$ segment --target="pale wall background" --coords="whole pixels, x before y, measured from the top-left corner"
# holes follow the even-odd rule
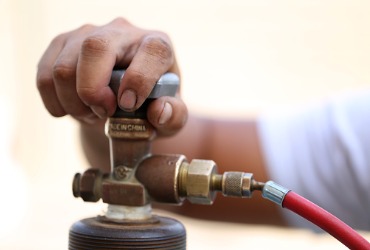
[[[56,119],[49,116],[40,100],[35,84],[36,66],[39,59],[53,37],[60,33],[76,28],[85,23],[104,24],[119,16],[125,17],[138,26],[166,31],[172,38],[183,74],[183,95],[191,110],[204,115],[240,116],[251,117],[265,110],[297,105],[325,98],[347,90],[360,89],[370,85],[370,1],[309,1],[187,0],[133,1],[119,0],[67,0],[63,1],[45,0],[0,0],[0,137],[0,189],[2,193],[0,203],[0,249],[67,249],[68,227],[78,219],[94,215],[101,210],[101,204],[86,204],[72,197],[70,187],[73,174],[88,167],[81,153],[78,141],[77,125],[69,118]],[[302,249],[316,247],[326,249],[334,244],[333,249],[338,249],[337,243],[330,238],[322,241],[316,236],[298,231],[285,232],[275,229],[200,222],[184,219],[188,232],[189,249],[211,249],[240,247],[242,243],[247,241],[249,246],[293,248],[298,246]],[[229,242],[222,244],[221,236],[228,237]]]

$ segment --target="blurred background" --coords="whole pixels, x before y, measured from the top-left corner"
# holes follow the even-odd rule
[[[0,0],[0,110],[1,114],[0,131],[0,188],[1,192],[0,209],[0,249],[67,249],[69,226],[79,219],[96,215],[105,207],[101,204],[86,204],[72,196],[71,183],[74,173],[89,168],[82,154],[79,142],[77,124],[70,118],[52,118],[45,110],[36,88],[35,80],[38,60],[54,36],[88,23],[102,25],[119,16],[125,17],[135,25],[167,32],[172,38],[183,75],[183,96],[191,111],[203,115],[233,117],[253,117],[262,112],[300,105],[332,96],[344,91],[362,89],[370,86],[370,1],[308,1],[190,0],[186,1],[170,0],[145,1],[107,0],[67,0],[63,1],[45,0]],[[313,249],[340,249],[341,245],[327,236],[319,236],[303,230],[291,230],[268,227],[201,221],[172,214],[187,226],[189,249],[226,249],[258,247],[264,249],[272,246],[276,249]]]

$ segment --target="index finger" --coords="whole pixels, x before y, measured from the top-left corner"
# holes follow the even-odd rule
[[[143,37],[143,38],[138,49],[124,75],[122,81],[118,94],[118,103],[121,108],[127,111],[133,111],[140,107],[149,95],[154,85],[162,75],[168,71],[174,63],[174,57],[172,47],[168,37],[162,33],[156,32],[154,33]]]
[[[130,55],[129,50],[134,44],[140,34],[140,30],[135,28],[123,19],[117,19],[107,25],[102,27],[93,34],[89,36],[83,41],[77,65],[76,82],[77,91],[81,100],[95,111],[98,111],[100,117],[105,116],[109,116],[113,114],[117,105],[116,97],[113,92],[108,86],[113,68],[117,65],[121,65],[128,62],[127,55]]]

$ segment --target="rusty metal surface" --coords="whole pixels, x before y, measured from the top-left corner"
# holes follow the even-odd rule
[[[74,196],[76,197],[80,197],[85,201],[95,202],[99,200],[101,197],[101,185],[102,181],[105,176],[99,169],[89,169],[82,174],[82,175],[78,173],[75,175],[73,182],[73,188],[72,186]]]
[[[73,183],[73,194],[77,197],[81,197],[86,201],[96,201],[102,198],[104,203],[126,207],[141,208],[148,206],[150,200],[145,186],[136,179],[136,171],[141,162],[150,156],[151,143],[157,133],[146,118],[146,112],[152,98],[157,98],[163,95],[175,94],[178,84],[178,77],[170,84],[167,78],[158,82],[159,87],[136,112],[126,112],[118,108],[113,116],[108,119],[106,126],[106,134],[109,139],[111,170],[109,174],[104,175],[97,170],[91,169],[82,174],[76,174]],[[107,213],[106,216],[85,219],[75,223],[70,230],[69,249],[186,249],[186,234],[183,225],[175,220],[151,215],[144,219],[120,219],[109,217]],[[171,168],[161,168],[162,171],[155,173],[159,169],[153,169],[145,179],[150,181],[152,172],[154,177],[162,178],[166,190],[156,190],[156,192],[167,192],[172,199],[178,201],[177,192],[177,178],[179,165],[174,158],[162,157],[160,162],[156,157],[149,165],[169,164]],[[110,85],[116,94],[123,75],[122,71],[114,71],[112,77]]]
[[[138,183],[128,182],[122,182],[110,180],[105,180],[102,185],[102,198],[104,203],[120,205],[133,206],[143,206],[149,203],[148,198],[146,194],[145,188],[142,184]]]
[[[184,226],[176,220],[164,217],[154,216],[154,219],[146,221],[132,223],[126,222],[119,223],[107,220],[102,217],[97,217],[84,219],[73,224],[69,233],[69,250],[106,249],[106,250],[117,249],[174,249],[186,249],[186,232]]]
[[[178,188],[179,190],[178,176],[180,168],[183,163],[187,159],[182,155],[154,155],[147,158],[140,163],[136,171],[136,177],[146,188],[149,194],[151,199],[158,202],[169,203],[173,203],[177,204],[182,202],[184,200],[179,195]]]

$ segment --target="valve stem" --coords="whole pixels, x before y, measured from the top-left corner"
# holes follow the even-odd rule
[[[265,183],[264,182],[260,182],[253,180],[252,181],[252,190],[255,190],[262,191],[265,186]]]

